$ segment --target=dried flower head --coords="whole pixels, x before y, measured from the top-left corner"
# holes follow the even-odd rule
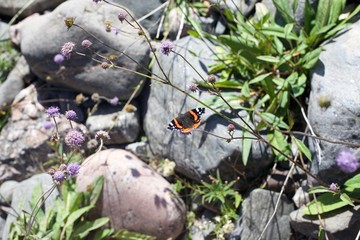
[[[68,120],[74,120],[78,117],[77,116],[76,112],[72,110],[69,110],[65,112],[65,115]]]
[[[354,152],[349,149],[344,149],[340,151],[336,159],[337,166],[344,172],[346,173],[350,173],[354,172],[358,169],[360,165],[356,157]]]
[[[170,40],[166,40],[162,42],[160,48],[161,53],[168,56],[171,51],[173,50],[174,46],[173,42],[170,41]]]
[[[102,62],[101,65],[102,68],[105,69],[109,68],[111,65],[107,62]]]
[[[119,11],[118,18],[119,19],[122,24],[123,22],[126,18],[127,17],[127,13],[125,11],[121,11],[120,13]]]
[[[53,168],[51,168],[48,170],[48,174],[52,176],[53,175],[55,175],[53,174],[57,171]]]
[[[70,163],[67,168],[67,173],[71,176],[75,176],[79,173],[80,167],[80,165],[79,164],[75,162],[76,163]]]
[[[54,57],[54,62],[58,64],[61,64],[64,60],[65,59],[63,55],[61,54],[56,54]]]
[[[195,92],[199,90],[198,85],[199,84],[192,83],[189,85],[189,89],[191,92]]]
[[[52,176],[54,181],[58,184],[59,184],[65,180],[66,178],[66,177],[63,171],[56,171]]]
[[[68,30],[71,28],[75,21],[75,18],[73,17],[69,17],[64,20],[66,27],[67,25]]]
[[[114,106],[116,106],[118,104],[119,100],[116,96],[110,100],[109,103]]]
[[[227,130],[229,132],[231,132],[235,130],[235,126],[234,125],[230,123],[229,125],[228,123]]]
[[[83,40],[81,45],[83,46],[81,47],[88,48],[93,44],[90,40],[85,39],[86,40]]]
[[[209,83],[214,84],[215,83],[217,79],[215,75],[211,74],[212,75],[209,75],[207,80],[208,80]]]
[[[102,130],[98,130],[100,131],[97,131],[95,135],[95,139],[97,139],[110,140],[110,137],[108,132]]]
[[[98,93],[94,93],[91,95],[91,99],[96,102],[100,100],[100,97]]]
[[[72,53],[75,47],[75,43],[73,42],[68,42],[64,44],[61,49],[61,53],[66,59],[70,59]]]
[[[82,103],[86,100],[85,96],[81,93],[80,93],[75,97],[75,101],[78,105]]]
[[[67,167],[67,165],[65,164],[60,164],[59,169],[61,171],[65,171]]]
[[[50,106],[50,107],[46,109],[46,112],[50,118],[57,117],[61,116],[60,115],[60,111],[59,107],[54,106]]]
[[[71,130],[66,134],[65,139],[65,143],[70,147],[79,147],[84,143],[85,139],[84,135],[79,131],[75,130]]]

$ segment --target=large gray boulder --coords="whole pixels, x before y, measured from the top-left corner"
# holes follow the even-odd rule
[[[260,142],[253,142],[249,161],[245,167],[242,163],[241,155],[242,149],[242,144],[241,140],[236,140],[229,143],[207,133],[208,132],[228,138],[227,128],[228,122],[206,108],[203,117],[203,124],[199,126],[200,131],[195,131],[189,136],[180,135],[177,131],[172,132],[167,129],[169,122],[179,113],[183,113],[191,109],[203,106],[191,98],[171,87],[169,85],[153,82],[151,85],[144,118],[144,129],[154,155],[170,159],[176,162],[177,168],[175,169],[188,177],[198,179],[213,169],[219,168],[226,178],[233,179],[237,177],[235,169],[240,172],[246,172],[246,177],[251,178],[256,176],[271,163],[271,153],[268,147]],[[185,37],[176,42],[175,51],[185,57],[204,78],[208,76],[206,67],[213,62],[211,49],[216,48],[210,43],[206,44],[200,40],[192,37]],[[201,81],[200,77],[194,71],[180,56],[171,54],[169,56],[159,55],[159,61],[170,81],[179,88],[184,91],[189,92],[189,85],[195,81]],[[212,96],[207,90],[190,93],[196,98],[205,101]],[[158,66],[154,64],[153,73],[162,76]],[[224,111],[227,116],[240,123],[240,120],[229,113]],[[241,130],[237,129],[234,134],[235,137],[241,137]],[[246,118],[246,113],[239,112],[241,116]],[[195,56],[188,51],[198,54],[200,56]]]
[[[20,11],[24,6],[28,5],[26,8],[22,10],[21,16],[28,16],[34,13],[37,13],[52,9],[59,5],[61,3],[65,1],[66,0],[54,0],[50,1],[46,0],[38,0],[34,1],[29,5],[30,0],[4,0],[0,1],[0,14],[5,16],[12,17]]]
[[[341,141],[360,144],[360,121],[359,117],[360,113],[360,94],[360,84],[358,77],[360,70],[359,56],[359,51],[353,50],[358,48],[360,29],[360,20],[351,26],[351,28],[344,32],[334,39],[323,46],[325,50],[321,53],[319,62],[312,71],[311,82],[311,88],[308,111],[308,117],[311,125],[314,131],[318,136],[335,141]],[[350,177],[343,173],[336,164],[336,158],[340,150],[348,146],[339,144],[335,144],[324,141],[320,141],[320,150],[316,145],[314,140],[310,139],[310,144],[314,158],[311,164],[311,171],[329,184],[333,182],[340,184]]]
[[[128,71],[114,68],[103,69],[99,63],[91,59],[93,57],[101,61],[106,61],[94,53],[104,56],[111,56],[116,65],[133,71],[146,72],[138,65],[147,66],[149,59],[149,47],[146,43],[143,36],[138,35],[139,30],[124,22],[122,24],[118,19],[119,9],[107,4],[97,4],[88,0],[71,0],[63,3],[50,13],[30,17],[11,28],[12,40],[20,45],[22,53],[28,62],[33,73],[43,80],[47,80],[55,85],[67,87],[88,94],[97,93],[102,96],[112,98],[116,96],[121,100],[127,100],[131,95],[136,87],[144,77]],[[59,53],[62,47],[67,42],[75,42],[75,50],[87,55],[83,56],[73,53],[70,59],[63,62],[61,66],[54,62],[54,56]],[[79,28],[73,26],[68,30],[63,21],[69,17],[75,17],[75,23],[81,26],[90,33],[87,33]],[[82,48],[81,42],[86,39],[90,40],[94,44],[88,49]],[[111,32],[107,32],[105,25],[108,20],[111,24]],[[92,33],[105,44],[102,44],[89,34]],[[115,29],[120,29],[119,33],[115,34]]]

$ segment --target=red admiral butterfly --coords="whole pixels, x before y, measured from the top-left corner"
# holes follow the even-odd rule
[[[181,132],[182,133],[189,133],[192,129],[196,128],[200,125],[201,119],[201,115],[205,113],[205,108],[198,108],[190,110],[183,114],[180,114],[169,123],[168,128],[170,130],[177,130]]]

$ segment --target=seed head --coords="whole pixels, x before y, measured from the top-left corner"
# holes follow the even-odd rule
[[[75,43],[73,42],[68,42],[64,44],[61,49],[61,53],[66,59],[70,59],[72,53],[75,47]]]
[[[89,48],[93,43],[89,40],[86,39],[82,41],[82,47],[87,48]]]
[[[127,17],[127,13],[125,11],[121,11],[118,15],[118,19],[119,19],[122,24],[123,22],[126,18]]]

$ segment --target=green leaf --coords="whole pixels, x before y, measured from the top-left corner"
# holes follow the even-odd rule
[[[283,153],[283,154],[280,153],[276,150],[273,151],[275,155],[277,158],[277,160],[282,161],[288,159],[282,154],[289,155],[290,153],[290,147],[284,136],[281,132],[277,131],[272,131],[267,134],[269,139],[270,143]]]
[[[290,4],[288,0],[273,0],[273,2],[276,7],[276,8],[280,13],[284,19],[287,23],[291,23],[295,22],[293,12],[290,6]]]
[[[246,166],[250,155],[252,144],[252,139],[250,139],[248,138],[253,136],[251,134],[249,131],[245,130],[243,130],[242,133],[242,138],[243,136],[242,143],[242,161],[244,165],[245,166]],[[249,123],[250,121],[250,114],[248,114],[246,118],[246,122]]]
[[[241,90],[241,94],[245,97],[247,98],[250,97],[250,90],[248,82],[245,82],[243,85],[242,89]]]
[[[272,74],[270,73],[264,73],[266,74],[262,74],[254,78],[249,81],[249,85],[259,82],[263,81],[264,79],[270,75]]]
[[[324,213],[332,211],[348,205],[349,204],[341,200],[339,195],[335,195],[331,193],[325,193],[317,197],[317,203],[314,201],[310,202],[310,203],[305,209],[304,207],[303,213],[307,215],[315,215]]]
[[[344,186],[352,187],[356,188],[360,188],[360,174],[358,174],[349,179],[344,183]]]
[[[124,229],[121,229],[115,233],[113,237],[114,237],[119,240],[156,240],[156,238],[151,236],[138,233],[128,231]]]
[[[309,149],[303,142],[298,139],[294,137],[292,137],[292,138],[295,142],[300,152],[303,153],[311,162],[312,158],[311,151]]]
[[[98,231],[97,231],[94,237],[94,240],[110,239],[112,239],[109,237],[113,234],[114,230],[112,229],[102,229]]]
[[[350,198],[346,193],[342,193],[340,196],[340,199],[347,204],[352,206],[355,207],[355,206]]]
[[[279,58],[278,57],[274,57],[269,55],[264,55],[262,56],[257,56],[256,58],[258,59],[266,62],[277,63],[279,62]]]
[[[270,25],[262,28],[261,31],[262,33],[268,36],[274,36],[289,40],[298,40],[298,36],[292,32],[285,36],[284,28],[279,26],[274,25]]]
[[[289,126],[283,121],[280,118],[273,114],[268,112],[262,113],[259,112],[259,114],[263,120],[264,120],[273,126],[277,126],[281,128],[288,129],[289,129]]]
[[[82,239],[86,237],[92,231],[100,228],[104,225],[108,223],[110,219],[107,217],[102,217],[104,218],[99,218],[93,221],[90,221],[82,222],[81,225],[79,223],[74,230],[73,237],[79,237]]]
[[[323,186],[316,186],[311,188],[307,191],[309,194],[318,193],[331,192],[333,191],[328,190],[330,189]]]
[[[83,215],[88,212],[94,207],[92,206],[87,206],[82,208],[81,208],[70,214],[65,223],[64,229],[69,227],[77,220]]]
[[[285,39],[286,38],[288,37],[286,36],[289,36],[293,29],[294,25],[293,23],[288,23],[290,24],[286,24],[284,28]]]
[[[317,63],[321,52],[322,52],[322,48],[320,47],[314,50],[307,53],[303,58],[303,67],[306,69],[310,69]]]

